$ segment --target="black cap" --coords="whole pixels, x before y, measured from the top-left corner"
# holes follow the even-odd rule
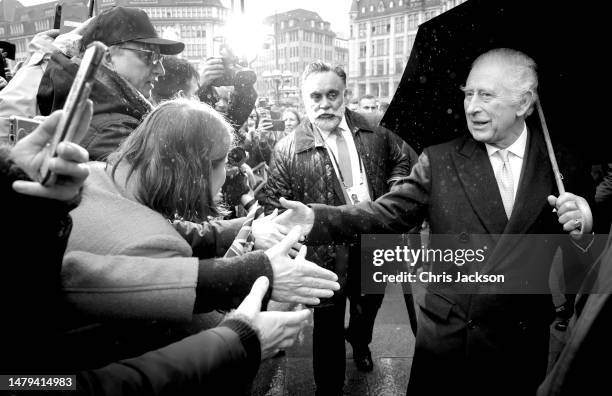
[[[99,41],[110,46],[130,41],[156,45],[160,47],[160,53],[164,55],[174,55],[178,54],[184,50],[184,43],[176,41],[160,38],[146,13],[140,9],[127,7],[112,7],[95,17],[84,31],[82,38],[82,43],[83,47],[87,47],[92,41]]]

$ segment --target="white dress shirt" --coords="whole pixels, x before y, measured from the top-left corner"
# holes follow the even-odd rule
[[[349,128],[344,115],[341,121],[337,128],[342,130],[342,135],[347,143],[351,164],[353,183],[355,185],[363,182],[366,191],[369,191],[365,169],[363,169],[363,176],[360,172],[360,160],[353,137],[353,135]],[[337,161],[339,161],[336,139],[336,134],[319,129],[327,150],[331,150]],[[337,176],[339,175],[339,171],[334,160],[332,158],[332,163]],[[341,180],[339,176],[337,180]]]
[[[512,176],[514,194],[514,198],[516,201],[516,195],[518,190],[523,162],[526,148],[528,132],[525,124],[523,130],[515,142],[506,149],[508,153],[508,159]],[[502,168],[503,163],[499,155],[495,155],[500,149],[491,145],[485,144],[493,170]]]

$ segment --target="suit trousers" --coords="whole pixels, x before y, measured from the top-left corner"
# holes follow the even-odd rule
[[[355,347],[367,347],[372,340],[373,329],[376,316],[384,298],[384,294],[366,294],[364,295],[357,295],[349,296],[350,306],[350,316],[349,325],[347,331],[347,340]]]
[[[316,388],[316,395],[342,395],[345,376],[346,356],[344,334],[344,320],[346,304],[346,298],[344,297],[335,296],[333,305],[313,309],[314,310],[313,349],[313,369]]]

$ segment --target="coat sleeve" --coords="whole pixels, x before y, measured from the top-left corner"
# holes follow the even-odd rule
[[[387,181],[390,186],[391,186],[400,180],[409,176],[412,169],[418,160],[418,156],[414,150],[414,149],[398,136],[389,130],[385,130],[388,138],[389,152],[389,160],[392,164],[392,168]]]
[[[138,120],[130,116],[110,113],[108,114],[100,114],[93,116],[89,130],[82,136],[76,137],[74,141],[89,151],[90,161],[102,161],[106,159],[108,155],[115,151],[119,146],[139,124]]]
[[[81,372],[77,376],[77,388],[81,394],[94,395],[124,396],[198,394],[222,395],[245,394],[259,367],[261,356],[261,347],[255,331],[243,321],[235,319],[224,320],[218,327],[189,337],[171,345],[135,358],[120,361],[99,369]]]
[[[313,227],[307,238],[307,244],[312,245],[319,245],[334,242],[357,242],[361,234],[374,233],[389,233],[406,232],[421,224],[425,216],[431,189],[431,173],[428,155],[425,151],[420,157],[412,172],[405,182],[390,192],[372,202],[362,202],[357,205],[330,206],[318,204],[310,204],[315,214]]]
[[[193,251],[193,255],[201,259],[215,257],[220,257],[224,255],[231,245],[241,227],[244,222],[245,218],[240,218],[229,220],[216,220],[207,222],[199,223],[175,220],[172,224],[176,231],[190,244]]]
[[[198,275],[198,263],[196,258],[188,257],[172,257],[158,258],[139,256],[117,255],[100,255],[76,250],[67,253],[64,258],[61,272],[63,292],[67,303],[78,312],[90,317],[109,319],[159,319],[181,321],[190,321],[193,313]]]
[[[281,197],[291,200],[295,199],[293,192],[292,185],[293,175],[290,167],[292,159],[293,151],[291,148],[293,140],[290,137],[294,135],[289,135],[281,140],[274,148],[271,161],[269,175],[264,191],[264,200],[259,203],[264,207],[266,215],[270,213],[276,208],[282,211],[283,209],[279,202]]]

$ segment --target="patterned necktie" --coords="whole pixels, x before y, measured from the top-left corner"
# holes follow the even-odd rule
[[[502,160],[502,165],[498,167],[495,175],[502,199],[503,205],[508,218],[510,218],[512,212],[514,200],[514,190],[513,179],[508,156],[509,154],[507,150],[497,150],[498,157]]]
[[[338,158],[337,158],[339,169],[342,175],[346,187],[353,187],[353,179],[351,163],[348,146],[347,142],[343,136],[341,128],[336,128],[334,132],[336,135],[336,142],[338,154]]]

